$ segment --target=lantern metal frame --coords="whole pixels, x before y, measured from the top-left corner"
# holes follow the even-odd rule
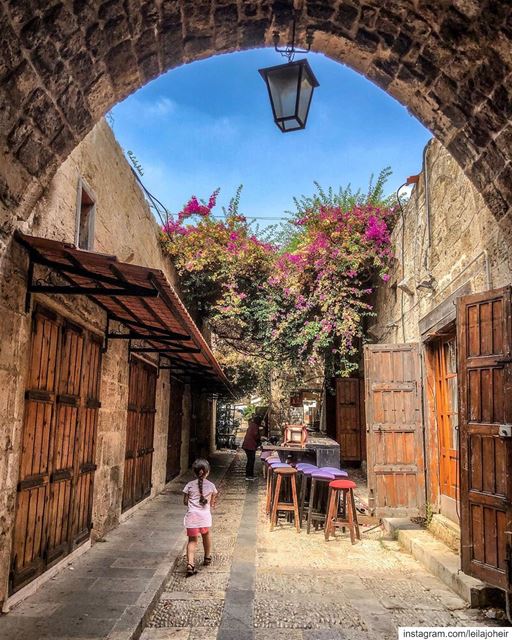
[[[273,113],[274,121],[280,130],[284,133],[304,129],[306,125],[307,121],[314,89],[319,86],[319,84],[307,60],[302,59],[297,61],[293,61],[280,65],[260,69],[259,72],[266,84]],[[289,69],[293,67],[298,67],[299,71],[297,77],[297,87],[294,114],[286,117],[278,117],[277,114],[268,78],[268,74],[281,69]],[[311,95],[303,118],[298,117],[301,92],[301,86],[304,75],[307,74],[312,88]],[[286,128],[284,124],[290,121],[297,121],[299,125],[292,128]]]
[[[292,24],[291,42],[283,47],[279,47],[280,37],[280,31],[274,30],[273,35],[274,49],[289,61],[285,64],[259,69],[259,72],[266,84],[275,123],[283,133],[304,129],[306,125],[314,89],[319,86],[319,84],[306,58],[294,62],[295,53],[302,53],[306,54],[310,52],[314,36],[314,31],[312,27],[306,28],[306,49],[299,49],[295,47],[296,31],[296,24],[298,15],[298,11],[294,9]],[[268,77],[273,72],[283,69],[289,69],[292,67],[298,67],[297,88],[294,114],[289,116],[278,118]],[[311,88],[311,93],[305,114],[302,119],[299,116],[299,111],[302,81],[305,73],[307,75]],[[285,123],[292,121],[298,122],[297,126],[286,128]]]

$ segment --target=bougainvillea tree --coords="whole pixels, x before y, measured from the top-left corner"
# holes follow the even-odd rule
[[[389,280],[388,271],[391,262],[390,233],[396,217],[396,210],[392,203],[383,198],[383,189],[390,170],[383,170],[376,184],[366,194],[354,193],[348,188],[335,193],[331,190],[326,192],[317,184],[317,190],[313,197],[304,197],[296,201],[297,211],[292,222],[295,231],[290,234],[287,247],[276,259],[276,269],[271,281],[277,301],[272,319],[274,340],[289,345],[289,354],[299,364],[304,361],[315,366],[324,366],[328,374],[346,375],[357,366],[355,356],[363,336],[364,318],[371,314],[370,295],[375,282]]]
[[[389,173],[386,169],[366,194],[354,193],[348,188],[335,193],[331,190],[325,192],[318,186],[314,195],[296,200],[297,209],[279,243],[265,241],[254,233],[251,226],[239,212],[240,188],[222,219],[212,214],[219,192],[214,192],[207,202],[192,198],[178,215],[169,219],[163,230],[163,241],[177,268],[185,293],[204,313],[214,333],[219,358],[245,390],[258,379],[268,380],[271,372],[277,368],[292,372],[299,377],[307,367],[323,368],[326,375],[347,375],[355,366],[354,356],[363,333],[365,316],[371,314],[370,295],[376,278],[386,281],[391,258],[390,233],[395,217],[395,208],[383,198],[383,188]]]

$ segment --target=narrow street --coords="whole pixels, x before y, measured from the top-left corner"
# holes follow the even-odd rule
[[[182,555],[183,543],[181,489],[190,474],[173,481],[160,496],[144,505],[128,520],[9,613],[0,618],[0,638],[22,640],[79,638],[121,640],[141,637],[145,640],[271,640],[279,629],[287,640],[318,640],[395,638],[398,626],[471,626],[490,623],[400,549],[396,542],[380,540],[380,529],[364,535],[361,543],[352,546],[347,535],[325,544],[323,532],[297,534],[288,524],[270,532],[264,513],[264,483],[260,476],[254,483],[246,483],[244,454],[221,453],[214,456],[212,478],[220,492],[219,506],[214,516],[214,550],[212,567],[201,567],[202,555],[197,556],[198,575],[187,579]]]
[[[189,579],[184,577],[185,566],[183,560],[175,568],[171,578],[142,635],[143,640],[175,639],[180,640],[271,640],[279,630],[287,640],[337,640],[343,638],[396,638],[398,626],[467,626],[490,625],[477,610],[468,609],[467,604],[407,554],[400,551],[397,542],[382,540],[380,530],[365,534],[361,543],[352,546],[347,535],[325,544],[323,532],[297,534],[291,526],[283,525],[271,533],[264,514],[264,482],[260,479],[254,484],[245,482],[243,453],[236,458],[221,486],[221,498],[214,520],[214,563]],[[257,519],[257,530],[252,529]]]

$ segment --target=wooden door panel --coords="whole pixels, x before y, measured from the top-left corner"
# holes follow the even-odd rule
[[[81,411],[97,413],[98,401],[85,410],[83,391],[91,379],[99,380],[99,351],[93,360],[89,359],[84,367],[84,351],[94,340],[79,327],[65,321],[52,312],[39,307],[34,314],[32,339],[27,384],[16,514],[15,519],[10,591],[14,592],[71,551],[77,526],[76,514],[84,512],[83,500],[89,500],[89,513],[92,502],[92,490],[85,491],[80,476],[80,451],[90,450],[90,440],[95,438],[96,414],[92,419]],[[85,440],[82,441],[81,425],[85,425]]]
[[[92,527],[92,505],[95,469],[96,439],[98,416],[100,403],[101,344],[98,339],[91,338],[87,343],[84,359],[83,393],[84,405],[82,409],[80,425],[80,436],[78,442],[78,450],[75,463],[76,485],[71,537],[72,543],[75,547],[88,538]]]
[[[461,446],[461,531],[462,567],[465,572],[498,587],[508,589],[510,585],[506,558],[510,543],[507,524],[511,519],[512,480],[511,473],[512,454],[511,437],[500,437],[500,426],[512,423],[511,377],[511,310],[510,287],[463,297],[458,300],[457,319],[459,366],[459,415]]]
[[[370,495],[370,507],[376,516],[409,516],[423,514],[425,498],[423,427],[421,408],[421,381],[418,344],[399,345],[368,345],[365,349],[365,370],[368,476]]]
[[[135,505],[150,494],[152,485],[151,479],[152,471],[153,446],[157,372],[156,368],[136,358],[132,358],[130,364],[128,410],[124,476],[123,485],[123,511]]]
[[[171,391],[169,413],[169,421],[167,449],[166,481],[168,482],[180,473],[182,420],[183,414],[183,404],[184,384],[173,379],[171,385]]]
[[[58,363],[57,355],[60,342],[60,323],[54,314],[37,310],[33,319],[30,364],[27,381],[19,476],[10,580],[11,590],[18,589],[43,571],[46,563],[47,520],[46,515],[49,502],[53,427],[55,416],[54,404],[56,395],[56,374]]]
[[[363,460],[365,456],[363,455],[364,435],[365,431],[364,426],[361,389],[362,385],[362,380],[358,378],[338,378],[336,382],[336,439],[340,445],[340,454],[343,461],[354,461],[358,462]]]
[[[61,355],[59,370],[54,439],[49,512],[49,531],[47,547],[47,564],[56,562],[69,553],[72,533],[72,518],[73,510],[72,499],[76,485],[75,472],[75,462],[80,413],[85,335],[81,328],[66,322],[63,327]]]

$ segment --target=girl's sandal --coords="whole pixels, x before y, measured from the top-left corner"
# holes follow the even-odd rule
[[[196,570],[194,565],[189,563],[187,563],[186,576],[189,577],[193,576],[193,575],[197,574],[197,570]]]
[[[212,557],[204,557],[203,565],[206,566],[210,566],[212,563]]]

